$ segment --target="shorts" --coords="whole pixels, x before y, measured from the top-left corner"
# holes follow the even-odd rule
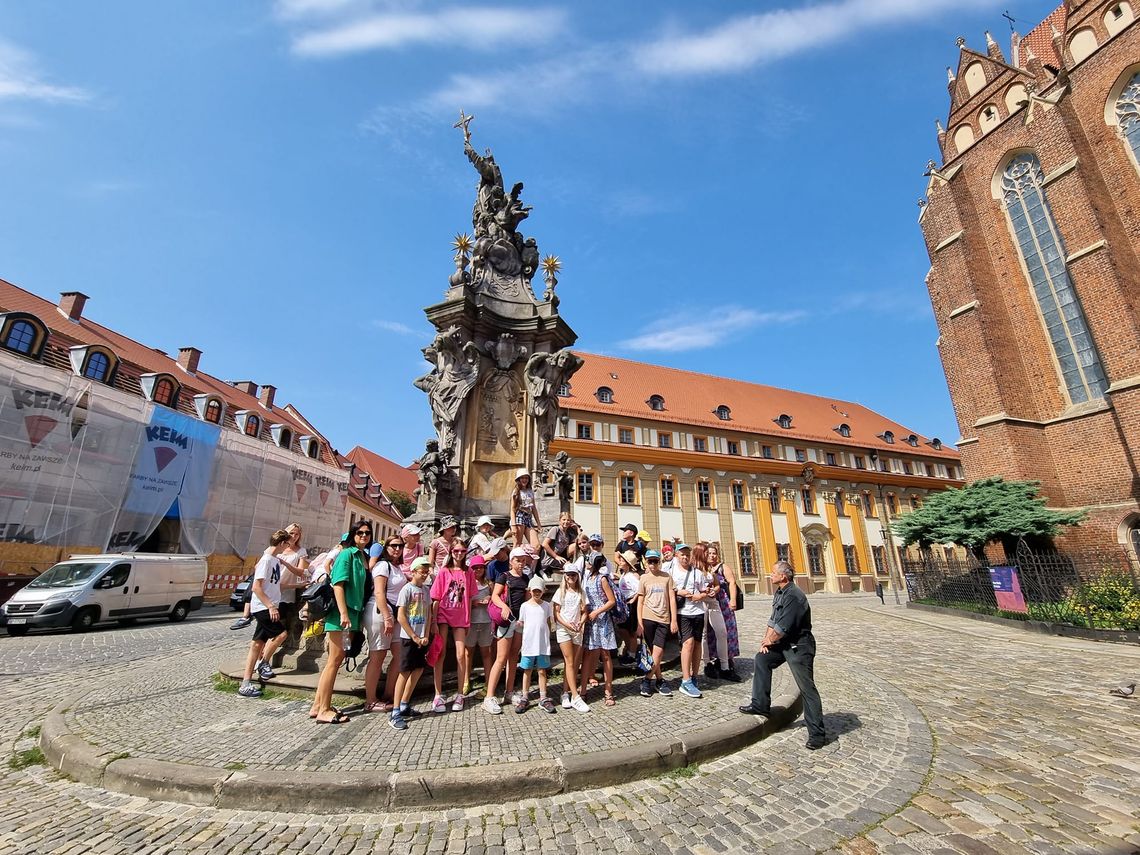
[[[636,634],[638,626],[636,608],[634,604],[629,604],[629,615],[625,621],[618,627],[625,630],[632,634]]]
[[[679,634],[682,643],[692,638],[699,644],[703,638],[706,616],[703,614],[697,616],[678,615]]]
[[[426,657],[430,645],[420,646],[410,639],[401,638],[400,672],[407,673],[426,668]]]
[[[651,649],[655,647],[664,648],[669,635],[669,625],[647,618],[642,621],[644,643]]]
[[[546,670],[550,668],[550,656],[547,654],[540,654],[533,656],[522,656],[518,664],[518,668],[524,671],[535,669]]]
[[[376,652],[390,649],[392,640],[398,630],[394,620],[391,634],[384,634],[384,615],[378,614],[375,605],[367,605],[363,617],[363,628],[366,634],[367,645],[370,652]],[[396,615],[393,611],[393,620]]]
[[[494,637],[499,640],[508,639],[512,639],[516,633],[516,621],[512,620],[509,624],[505,625],[495,626],[494,633]]]
[[[266,642],[287,632],[282,620],[271,620],[269,609],[251,612],[252,616],[257,623],[252,637],[255,642]]]
[[[515,513],[514,525],[527,527],[531,528],[535,527],[532,513],[525,510],[520,510]]]
[[[489,623],[472,623],[468,629],[465,644],[468,649],[476,647],[482,648],[491,646],[494,640],[493,624]]]
[[[573,635],[565,629],[560,626],[556,630],[556,641],[560,644],[568,642],[580,647],[583,643],[583,632]]]

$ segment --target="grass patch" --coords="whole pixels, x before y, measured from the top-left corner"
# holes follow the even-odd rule
[[[693,778],[700,774],[698,768],[694,765],[686,765],[662,774],[660,777],[675,779],[682,779]]]
[[[238,682],[219,673],[214,673],[211,678],[213,687],[216,691],[232,694],[236,694],[240,685]]]
[[[230,771],[239,771],[243,770],[247,768],[246,764],[238,761],[234,761],[225,765],[223,768]]]
[[[38,739],[41,733],[41,726],[35,726],[26,730],[21,733],[22,738]]]
[[[311,701],[314,694],[303,691],[279,688],[262,685],[262,692],[259,698],[263,700],[298,701],[298,700]],[[217,691],[229,694],[237,694],[242,682],[215,672],[211,677],[212,687]],[[332,699],[332,705],[338,708],[348,707],[362,702],[360,698],[343,695],[334,695]]]
[[[44,765],[46,762],[43,752],[38,746],[24,751],[16,752],[8,761],[8,765],[11,770],[20,770],[35,765]]]

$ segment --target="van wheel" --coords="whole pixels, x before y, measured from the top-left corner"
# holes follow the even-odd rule
[[[15,637],[21,637],[26,635],[30,628],[26,626],[7,626],[7,635]]]
[[[98,609],[93,607],[89,607],[81,610],[75,617],[72,622],[72,628],[77,631],[85,631],[91,629],[98,619]]]
[[[189,603],[185,601],[181,601],[175,605],[168,617],[171,622],[179,622],[185,619],[189,612]]]

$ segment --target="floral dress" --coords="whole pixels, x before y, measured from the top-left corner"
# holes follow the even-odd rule
[[[716,596],[716,602],[725,621],[729,659],[740,656],[738,628],[734,610],[730,601],[730,588],[724,572],[724,565],[720,564],[711,572],[718,585]],[[706,634],[706,645],[709,659],[717,659],[716,639],[711,634]]]
[[[602,649],[609,650],[616,649],[618,645],[612,617],[613,609],[600,614],[597,619],[587,622],[584,639],[584,647],[588,650]],[[600,573],[594,573],[584,585],[588,609],[591,612],[603,607],[607,602],[602,580],[607,577]]]

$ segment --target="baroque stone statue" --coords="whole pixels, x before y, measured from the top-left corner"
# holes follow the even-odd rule
[[[418,468],[417,475],[420,485],[419,493],[425,495],[434,495],[440,492],[441,487],[448,483],[450,472],[443,455],[439,450],[439,444],[437,440],[427,440],[425,448],[425,452],[418,461]]]
[[[456,422],[461,405],[477,381],[479,370],[479,348],[456,326],[451,326],[436,336],[432,343],[422,350],[426,360],[435,366],[431,372],[415,380],[414,384],[428,395],[440,449],[448,461],[452,458],[456,444]]]
[[[555,426],[559,408],[558,391],[583,364],[583,360],[566,348],[552,353],[536,353],[528,360],[524,373],[527,389],[530,394],[530,414],[534,417],[539,443],[539,468],[545,468],[548,463],[549,445],[554,436]]]

